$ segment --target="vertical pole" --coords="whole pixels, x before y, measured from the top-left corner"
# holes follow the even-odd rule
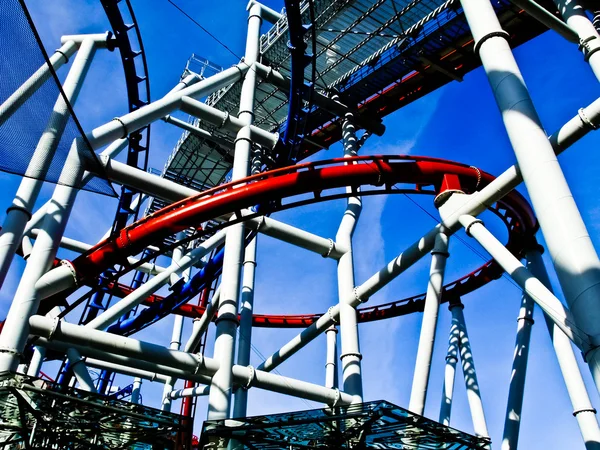
[[[449,426],[450,422],[452,403],[454,388],[456,368],[458,360],[460,333],[458,321],[454,317],[452,313],[451,329],[449,335],[447,356],[445,357],[446,362],[444,380],[440,412],[439,422],[445,426]],[[459,307],[459,303],[450,302],[449,310]]]
[[[64,97],[59,95],[42,136],[39,140],[30,162],[11,205],[7,210],[0,237],[0,288],[3,283],[17,249],[22,239],[26,223],[32,217],[32,211],[61,138],[70,117],[70,112]],[[63,90],[69,103],[74,104],[79,94],[83,82],[93,58],[96,48],[93,38],[84,40],[64,83]]]
[[[214,420],[230,418],[230,411],[232,384],[232,369],[234,360],[235,338],[238,321],[239,288],[245,236],[245,225],[241,223],[228,228],[225,244],[220,300],[218,314],[214,353],[220,364],[219,368],[212,378],[209,397],[208,420]],[[245,56],[245,63],[251,67],[246,73],[242,85],[240,99],[239,118],[247,125],[251,125],[254,115],[254,99],[256,83],[256,73],[252,66],[258,59],[260,48],[259,44],[260,28],[262,22],[260,5],[256,4],[250,7]],[[235,144],[232,181],[248,176],[251,153],[251,135],[250,130],[248,126],[239,129]]]
[[[600,262],[551,145],[542,126],[509,45],[508,35],[501,27],[489,0],[460,0],[476,43],[475,47],[480,56],[498,104],[528,192],[555,267],[558,278],[577,327],[590,336],[592,347],[585,355],[597,388],[600,389],[600,287]]]
[[[441,299],[446,262],[449,255],[448,250],[448,236],[440,232],[436,237],[434,248],[431,252],[432,257],[431,261],[429,281],[426,294],[424,310],[411,393],[409,405],[409,410],[422,416],[424,412],[426,399],[437,326],[439,307]]]
[[[46,348],[37,346],[34,349],[33,354],[28,367],[27,375],[34,377],[38,377],[46,354]]]
[[[14,371],[19,361],[25,346],[29,332],[29,318],[36,313],[39,303],[39,297],[35,288],[35,284],[50,268],[55,256],[69,216],[75,200],[78,189],[70,186],[76,186],[83,175],[84,169],[80,157],[80,151],[84,152],[85,144],[82,138],[77,138],[73,142],[62,172],[47,209],[47,214],[44,220],[9,310],[3,331],[0,335],[0,371]]]
[[[183,326],[183,316],[178,315],[174,315],[173,330],[169,349],[179,350],[181,345]],[[172,399],[170,398],[170,394],[176,381],[171,376],[164,385],[163,392],[161,409],[164,411],[170,412],[172,403]],[[172,261],[174,263],[178,263],[184,255],[184,246],[180,245],[173,250]],[[186,282],[189,280],[190,272],[190,267],[182,273],[182,276]],[[176,273],[172,273],[170,277],[171,285],[177,282],[179,277]],[[176,240],[181,240],[185,238],[185,232],[181,232],[177,234]]]
[[[69,365],[72,371],[75,378],[79,384],[79,388],[85,391],[96,393],[96,389],[89,373],[83,359],[82,358],[78,351],[70,347],[67,351],[67,356],[69,361]]]
[[[350,301],[355,285],[352,249],[352,237],[362,209],[362,202],[358,196],[348,197],[347,205],[336,236],[336,242],[347,251],[338,259],[338,292],[340,304],[340,326],[341,348],[342,376],[343,390],[347,393],[354,396],[356,402],[361,402],[363,394],[361,363],[362,356],[360,352],[358,325],[356,308],[351,305]],[[356,156],[358,148],[355,127],[353,123],[353,113],[347,113],[342,126],[342,133],[344,153],[344,157],[351,157]],[[346,187],[348,193],[356,193],[355,188]]]
[[[459,339],[459,351],[467,393],[467,397],[470,409],[475,435],[483,437],[489,437],[479,386],[477,378],[473,356],[467,331],[466,324],[463,312],[464,306],[459,299],[451,310],[453,319],[456,323],[458,327]]]
[[[253,314],[255,273],[256,265],[257,236],[255,236],[246,247],[244,264],[243,265],[243,281],[240,314],[239,339],[238,346],[237,364],[241,366],[248,366],[250,363],[251,341],[252,333],[252,318]],[[234,404],[233,417],[246,417],[248,391],[244,388],[239,388],[236,393]]]
[[[333,325],[326,330],[327,349],[327,356],[325,368],[326,368],[325,387],[330,388],[338,388],[338,374],[336,362],[337,356],[337,335],[338,331],[336,326]]]
[[[573,409],[573,414],[576,419],[587,450],[600,450],[600,429],[596,415],[596,411],[592,405],[580,371],[570,339],[544,314],[545,321],[549,330],[553,345]],[[551,291],[551,286],[545,266],[542,258],[541,247],[530,250],[527,254],[528,266],[534,276],[540,280]]]
[[[131,397],[131,403],[135,404],[139,404],[140,403],[141,393],[142,379],[138,377],[134,377],[133,385]]]
[[[583,52],[585,60],[589,63],[596,77],[600,82],[600,36],[594,25],[587,15],[584,9],[578,0],[553,0],[565,21],[577,34],[580,40],[580,48]]]
[[[530,342],[531,330],[533,323],[533,313],[534,301],[524,291],[517,321],[517,332],[511,375],[504,426],[503,439],[501,446],[501,450],[516,450],[518,447],[518,442],[521,420],[521,416]],[[529,257],[527,257],[527,263],[529,267],[530,262]]]

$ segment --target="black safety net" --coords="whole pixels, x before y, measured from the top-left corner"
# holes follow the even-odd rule
[[[79,137],[83,142],[79,146],[81,158],[86,168],[99,176],[85,177],[89,180],[84,186],[78,185],[74,187],[110,196],[116,195],[87,139],[63,91],[59,80],[52,68],[24,3],[19,0],[3,0],[0,9],[0,170],[16,174],[60,184],[74,185],[74,179],[69,172],[74,170],[73,165],[65,163],[74,139]],[[50,67],[48,75],[42,78],[40,87],[17,109],[14,100],[16,95],[25,92],[24,84],[43,66]],[[53,154],[41,151],[42,147],[49,148],[38,144],[50,123],[54,130],[60,131],[60,114],[67,117],[65,128]],[[64,101],[62,114],[54,105]],[[48,142],[50,136],[47,132],[43,139]]]

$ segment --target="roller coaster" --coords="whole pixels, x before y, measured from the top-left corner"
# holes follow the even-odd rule
[[[0,62],[6,81],[0,91],[0,169],[24,176],[4,219],[0,236],[0,286],[17,257],[27,261],[0,333],[0,448],[207,448],[299,449],[304,448],[518,449],[534,304],[542,309],[583,441],[572,448],[600,449],[600,427],[572,346],[581,351],[597,390],[600,386],[600,262],[556,156],[600,126],[600,99],[588,105],[550,136],[543,127],[512,50],[547,31],[567,40],[600,82],[600,12],[590,0],[285,0],[277,10],[253,0],[249,3],[244,57],[228,69],[193,54],[173,88],[159,100],[151,100],[148,64],[140,27],[130,0],[100,0],[111,30],[104,33],[62,36],[56,53],[48,56],[24,1],[9,0],[0,15],[3,48],[17,38],[28,56],[19,63]],[[428,156],[402,155],[358,155],[371,136],[386,136],[383,118],[479,68],[487,75],[517,162],[497,176],[471,164]],[[491,441],[463,308],[464,297],[505,276],[523,291],[501,443]],[[317,312],[256,313],[254,307],[257,244],[265,235],[335,262],[338,293]],[[357,282],[353,236],[366,198],[385,195],[428,196],[437,211],[437,224],[366,280]],[[418,313],[422,319],[409,403],[402,406],[365,398],[359,332],[363,324]],[[75,103],[96,52],[119,52],[129,111],[89,131],[80,126]],[[64,236],[78,195],[83,190],[119,199],[111,229],[94,245]],[[345,202],[335,239],[324,237],[280,220],[280,212],[331,201]],[[321,384],[281,375],[277,368],[324,333],[326,337],[325,383]],[[446,302],[451,314],[439,415],[433,419],[425,413],[441,305]],[[444,279],[450,239],[462,229],[488,253],[490,260],[452,281]],[[429,254],[431,261],[426,292],[377,305],[369,299]],[[248,391],[260,389],[318,403],[322,408],[248,417]],[[150,126],[160,120],[183,131],[161,172],[149,168]],[[250,364],[253,328],[302,330],[255,367]],[[450,427],[456,372],[461,365],[472,426],[468,433]],[[174,317],[170,346],[140,339],[146,329],[162,335],[156,323]],[[156,409],[142,404],[143,379],[164,385]],[[554,295],[538,237],[547,246],[565,302]],[[478,217],[484,213],[506,229],[504,241]],[[50,200],[40,207],[38,200],[43,183],[55,183]],[[337,158],[318,158],[338,142],[343,150]],[[195,408],[200,396],[208,397],[208,415]],[[70,62],[66,79],[56,73]],[[523,182],[528,198],[515,189]],[[34,124],[21,135],[24,121]],[[116,379],[132,381],[122,388]]]

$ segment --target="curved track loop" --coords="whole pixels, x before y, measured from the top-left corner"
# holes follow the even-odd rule
[[[174,204],[125,228],[119,235],[101,242],[72,262],[81,281],[90,280],[109,267],[142,250],[145,246],[190,226],[198,227],[201,223],[223,214],[234,213],[257,204],[265,205],[270,212],[290,206],[282,203],[282,199],[312,193],[312,201],[321,201],[330,198],[338,198],[340,194],[327,195],[325,191],[350,186],[385,186],[387,193],[397,183],[412,185],[412,192],[433,194],[439,191],[444,174],[458,175],[462,190],[469,194],[493,181],[493,176],[469,166],[440,159],[406,156],[375,156],[337,159],[313,163],[307,163],[256,175],[212,189]],[[537,230],[537,222],[529,205],[518,192],[514,191],[495,205],[492,211],[503,220],[509,232],[507,247],[518,256],[526,240]],[[464,295],[499,277],[502,273],[494,263],[488,262],[470,274],[444,287],[447,294]],[[398,316],[422,309],[424,294],[395,302],[359,310],[363,322]],[[264,327],[302,327],[310,324],[321,315],[254,315],[254,325]],[[202,314],[203,308],[191,305],[183,305],[176,312],[195,317]],[[108,288],[117,295],[127,295],[131,289],[119,284],[113,284]],[[161,297],[152,296],[147,299],[146,304],[163,301]]]

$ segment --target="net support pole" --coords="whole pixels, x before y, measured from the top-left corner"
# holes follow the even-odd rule
[[[35,283],[50,269],[55,257],[76,197],[78,189],[71,186],[77,186],[84,172],[84,168],[80,155],[88,149],[82,138],[76,138],[73,142],[62,172],[47,209],[47,213],[27,263],[8,313],[3,331],[0,335],[0,371],[14,371],[19,362],[26,344],[29,333],[29,318],[37,312],[40,299]]]
[[[409,406],[410,411],[419,415],[423,415],[426,401],[433,352],[436,334],[439,308],[441,300],[446,262],[448,255],[448,236],[440,232],[436,238],[434,247],[431,253],[431,264],[421,328]]]
[[[238,323],[239,291],[245,240],[245,226],[243,222],[231,226],[227,231],[225,241],[221,288],[214,352],[219,362],[219,369],[214,375],[210,386],[208,414],[208,420],[226,419],[230,417],[233,380],[232,370],[234,362],[235,340]],[[235,144],[232,180],[238,180],[249,175],[252,144],[252,134],[250,128],[254,115],[254,103],[256,84],[256,71],[248,70],[243,79],[240,97],[239,119],[246,125],[238,131]],[[260,49],[260,29],[262,21],[260,5],[253,5],[249,11],[246,46],[244,62],[251,66],[258,60]]]
[[[585,356],[598,391],[600,384],[600,261],[552,147],[542,126],[509,44],[509,36],[501,27],[491,3],[487,0],[460,0],[475,41],[475,48],[479,55],[496,99],[524,181],[542,231],[567,303],[571,309],[575,325],[585,334],[589,336],[591,341]]]
[[[600,446],[600,430],[595,409],[592,404],[586,387],[570,340],[545,313],[544,318],[550,334],[559,365],[573,409],[573,414],[577,422],[585,445],[587,450],[598,450]],[[527,255],[528,267],[532,274],[537,278],[551,291],[551,286],[546,268],[542,258],[541,247],[537,247],[528,251]]]
[[[0,236],[0,287],[2,286],[14,256],[22,239],[26,224],[32,216],[33,209],[66,126],[71,117],[67,100],[72,106],[76,101],[80,90],[93,58],[96,48],[95,40],[90,38],[83,41],[65,81],[63,87],[66,99],[60,94],[54,106],[44,132],[40,138],[15,196],[7,211]]]
[[[362,209],[362,202],[359,196],[348,197],[346,209],[341,220],[335,239],[346,251],[338,260],[337,275],[338,281],[340,337],[341,343],[342,387],[344,391],[355,397],[356,401],[361,402],[363,394],[362,374],[361,363],[362,355],[360,351],[358,322],[356,309],[357,305],[353,302],[355,282],[353,253],[352,248],[352,237],[357,225]],[[356,156],[358,150],[356,132],[352,113],[346,113],[342,126],[342,132],[344,157],[351,157]],[[358,193],[358,189],[350,186],[346,188],[347,193]]]
[[[51,56],[49,58],[51,69],[46,62],[9,97],[0,105],[0,125],[4,124],[48,79],[52,76],[51,68],[55,71],[68,62],[70,57],[78,50],[78,44],[72,40],[68,40]]]

